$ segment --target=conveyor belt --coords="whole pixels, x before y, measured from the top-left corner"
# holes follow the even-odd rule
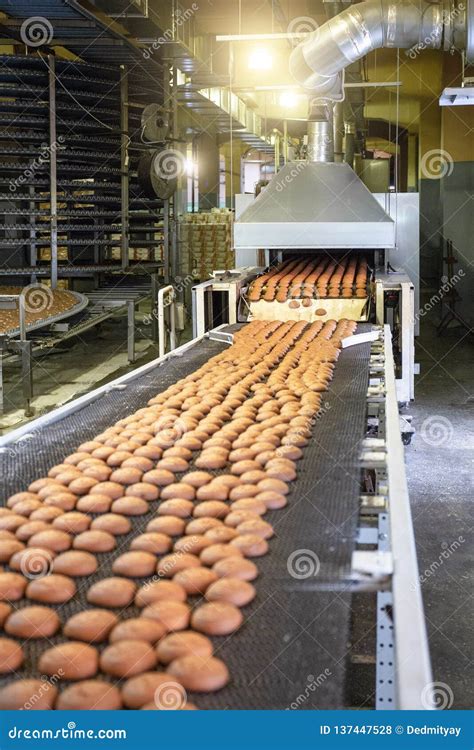
[[[93,274],[98,272],[109,273],[119,272],[123,275],[124,271],[123,266],[117,262],[112,262],[105,264],[83,265],[70,265],[58,264],[58,276],[71,276],[83,274]],[[0,268],[0,276],[28,276],[34,274],[37,276],[50,276],[51,271],[49,265],[40,265],[18,268],[10,268],[8,267]],[[142,275],[144,268],[155,270],[162,267],[162,263],[158,261],[131,261],[126,269],[126,274],[135,273]]]
[[[231,683],[217,694],[190,696],[200,708],[283,709],[296,702],[299,708],[335,709],[343,707],[350,620],[350,594],[336,590],[349,572],[357,525],[359,485],[357,458],[358,442],[364,437],[369,344],[342,350],[329,391],[323,402],[324,413],[316,422],[312,439],[298,465],[298,479],[293,483],[288,508],[266,515],[276,532],[268,555],[258,560],[257,598],[244,612],[246,624],[233,636],[214,640],[217,655],[225,660],[231,675]],[[223,350],[225,344],[205,340],[187,351],[185,357],[167,362],[159,368],[138,378],[125,390],[113,391],[94,403],[37,433],[0,455],[0,468],[4,481],[5,497],[24,488],[83,441],[92,438],[107,426],[144,406],[149,398],[198,368],[212,356]],[[132,519],[134,530],[126,537],[120,537],[120,549],[101,555],[100,573],[88,578],[72,601],[60,607],[62,621],[86,607],[85,590],[96,580],[110,575],[112,560],[127,548],[131,538],[143,529],[155,512],[153,502],[148,515]],[[321,567],[318,577],[296,580],[288,573],[288,556],[298,550],[309,550],[318,556]],[[25,647],[27,662],[22,674],[29,674],[39,652],[52,644],[30,641]],[[329,590],[318,590],[314,585],[325,581]],[[126,613],[133,617],[137,613],[131,606]],[[55,636],[50,642],[59,643],[63,637]]]
[[[54,314],[48,315],[46,309],[44,317],[37,319],[30,319],[27,313],[26,326],[26,334],[31,332],[46,328],[54,324],[79,314],[88,306],[89,301],[85,295],[69,290],[69,294],[73,296],[76,300],[75,304],[63,311]],[[16,328],[0,329],[3,337],[4,336],[8,339],[13,339],[20,336],[20,327],[14,327]],[[0,284],[0,296],[4,288]]]

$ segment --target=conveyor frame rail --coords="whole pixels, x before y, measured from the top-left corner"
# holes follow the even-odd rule
[[[367,395],[369,419],[378,423],[378,436],[362,442],[360,464],[375,471],[376,483],[374,493],[362,496],[359,535],[359,544],[372,544],[374,550],[364,553],[375,561],[382,555],[393,571],[377,588],[376,709],[424,710],[435,708],[430,657],[419,575],[414,534],[400,429],[396,379],[390,325],[384,325],[382,338],[372,345],[370,365],[370,383]]]

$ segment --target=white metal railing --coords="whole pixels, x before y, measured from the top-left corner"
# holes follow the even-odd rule
[[[170,350],[173,351],[176,347],[176,326],[175,303],[175,291],[173,285],[168,285],[159,290],[158,295],[158,323],[159,345],[159,357],[165,356],[166,346],[165,310],[165,308],[170,307]]]

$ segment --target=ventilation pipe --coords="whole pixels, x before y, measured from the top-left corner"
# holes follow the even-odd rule
[[[333,106],[323,102],[314,101],[311,105],[309,114],[308,133],[307,160],[313,162],[334,162],[334,137]]]
[[[345,152],[344,161],[348,164],[353,168],[354,164],[355,146],[355,142],[356,128],[354,122],[345,122]]]
[[[344,136],[345,132],[344,123],[344,109],[345,105],[343,101],[339,101],[334,106],[333,114],[334,130],[334,161],[339,163],[343,161],[344,155]],[[329,19],[341,13],[344,9],[343,3],[338,0],[332,0],[332,2],[326,2],[324,5],[327,18]]]
[[[335,17],[330,19],[293,50],[290,59],[290,69],[296,80],[314,96],[335,100],[340,97],[342,86],[342,72],[346,67],[378,48],[386,47],[407,49],[411,48],[456,49],[472,50],[473,44],[473,1],[469,2],[467,12],[464,3],[460,5],[424,2],[395,2],[391,0],[368,0],[351,6]]]
[[[334,102],[343,100],[343,70],[377,48],[426,49],[464,50],[469,62],[474,56],[474,0],[467,0],[467,10],[465,4],[456,5],[456,0],[446,0],[442,3],[383,0],[366,0],[349,7],[329,20],[295,48],[290,56],[290,71],[299,84],[312,93],[308,129],[308,160],[313,161],[334,161]],[[353,145],[354,135],[346,130],[346,161],[353,162]]]

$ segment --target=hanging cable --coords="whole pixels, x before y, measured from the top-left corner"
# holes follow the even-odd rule
[[[111,131],[115,131],[113,127],[103,122],[98,118],[78,101],[75,97],[60,80],[55,72],[54,75],[56,81],[77,105],[93,119],[97,121],[101,125],[105,128]],[[49,71],[49,65],[40,54],[40,58],[48,69]]]
[[[140,137],[141,142],[146,145],[156,145],[160,144],[163,145],[164,141],[149,141],[144,139],[143,137],[145,130],[146,126],[145,124],[142,128],[141,132]]]

